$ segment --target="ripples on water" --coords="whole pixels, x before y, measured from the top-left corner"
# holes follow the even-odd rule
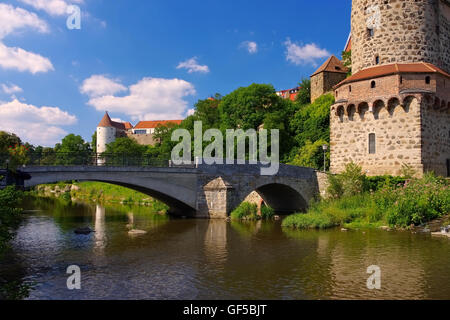
[[[200,220],[173,220],[147,212],[146,208],[117,207],[113,208],[78,204],[62,205],[51,201],[34,203],[32,208],[43,210],[30,212],[22,224],[13,243],[13,257],[0,263],[0,271],[14,271],[23,281],[36,283],[28,299],[450,299],[450,240],[403,232],[367,231],[342,232],[338,231],[283,231],[279,223],[269,222],[243,223]],[[382,273],[382,290],[371,291],[366,288],[367,267],[371,265],[380,265]],[[69,291],[66,286],[68,265],[79,265],[82,273],[82,290]],[[90,225],[96,232],[89,235],[74,235],[73,229]],[[148,233],[141,236],[129,236],[127,230],[129,224]]]

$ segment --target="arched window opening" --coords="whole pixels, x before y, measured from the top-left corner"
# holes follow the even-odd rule
[[[431,82],[431,77],[429,76],[428,75],[425,79],[426,84],[430,84]]]
[[[372,89],[376,87],[376,82],[374,81],[371,82],[371,87]]]

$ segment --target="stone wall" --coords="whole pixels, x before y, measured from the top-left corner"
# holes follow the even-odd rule
[[[139,134],[127,133],[127,136],[131,138],[136,140],[139,144],[144,145],[155,145],[156,142],[153,134]]]
[[[331,172],[336,173],[342,172],[348,163],[353,162],[361,166],[364,172],[369,176],[389,174],[394,175],[400,174],[403,163],[410,165],[419,172],[424,171],[421,159],[421,107],[418,99],[413,96],[400,103],[396,103],[389,106],[381,102],[371,105],[366,104],[359,106],[359,112],[351,106],[349,112],[344,112],[343,108],[331,113],[331,133],[330,137],[331,143]],[[369,136],[372,132],[376,136],[376,154],[369,154]]]
[[[348,76],[344,73],[330,72],[322,72],[318,74],[311,77],[311,101],[314,102],[317,98],[326,93],[333,92],[333,87],[345,79]]]
[[[444,176],[449,176],[447,169],[447,159],[450,159],[450,108],[442,109],[443,108],[437,109],[435,106],[433,101],[429,101],[423,110],[422,131],[423,141],[422,146],[422,156],[425,171],[434,171],[436,174]]]
[[[353,0],[352,13],[352,70],[354,74],[364,68],[376,66],[376,57],[379,56],[379,65],[395,63],[417,62],[422,61],[431,63],[445,70],[450,71],[449,52],[449,34],[448,5],[441,0]],[[375,11],[370,12],[371,6],[378,6],[381,15],[379,27],[375,27],[373,36],[369,34],[368,27],[372,27],[368,21]]]

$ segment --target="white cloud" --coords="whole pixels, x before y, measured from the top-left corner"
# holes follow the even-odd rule
[[[38,54],[32,53],[20,48],[14,47],[8,47],[0,42],[0,67],[7,69],[15,69],[22,72],[27,71],[33,74],[41,72],[46,72],[54,70],[54,68],[50,60]]]
[[[8,47],[0,41],[0,67],[7,69],[15,69],[21,71],[28,71],[34,74],[40,72],[47,72],[54,69],[52,64],[49,59],[43,57],[38,54],[32,53],[20,48]],[[5,4],[0,4],[0,40],[16,31],[28,28],[33,29],[41,33],[46,33],[50,31],[46,22],[42,20],[35,14],[21,8],[14,8],[13,6]]]
[[[1,84],[1,87],[4,93],[9,94],[7,95],[23,92],[23,89],[16,85],[10,83],[8,84]]]
[[[94,75],[87,79],[84,80],[80,88],[81,93],[85,94],[91,97],[97,97],[109,95],[113,95],[117,93],[122,92],[127,90],[127,88],[118,82],[118,80],[108,78],[103,75]]]
[[[302,46],[298,45],[299,44],[293,43],[289,38],[283,43],[286,47],[286,59],[296,65],[300,65],[310,63],[316,66],[316,60],[330,56],[330,53],[325,49],[320,49],[317,45],[313,43]]]
[[[74,124],[78,121],[76,117],[56,107],[48,107],[44,106],[39,108],[33,105],[23,103],[15,99],[10,102],[0,104],[0,117],[2,120],[0,123],[0,130],[12,132],[20,136],[22,140],[38,145],[52,146],[68,133],[60,127]]]
[[[42,33],[48,33],[49,29],[47,23],[39,18],[37,15],[21,8],[15,8],[11,5],[5,4],[0,4],[0,39],[2,39],[6,36],[18,30],[21,30],[25,28],[31,28],[36,30]]]
[[[137,83],[129,87],[129,95],[120,97],[111,95],[105,95],[97,97],[91,97],[88,104],[94,107],[96,110],[103,111],[107,110],[111,112],[124,114],[131,117],[133,121],[142,120],[165,120],[182,119],[189,102],[183,99],[187,96],[196,94],[194,86],[189,82],[179,79],[148,78],[144,78]]]
[[[209,67],[206,65],[200,65],[197,60],[197,57],[193,57],[193,58],[187,60],[183,62],[180,62],[178,66],[177,65],[177,69],[184,69],[188,70],[188,73],[198,72],[201,73],[209,73]]]
[[[187,116],[190,116],[195,114],[195,109],[189,109],[187,112]]]
[[[243,41],[240,46],[241,48],[245,48],[250,54],[254,54],[258,52],[258,44],[256,42],[250,41]]]
[[[55,16],[61,16],[67,14],[67,8],[72,4],[81,4],[85,1],[81,0],[67,0],[69,1],[61,0],[18,0],[25,4],[29,5],[38,10],[43,10],[49,14]]]

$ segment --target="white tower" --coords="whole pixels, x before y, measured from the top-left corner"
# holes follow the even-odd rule
[[[106,151],[106,145],[115,141],[117,132],[115,131],[117,130],[113,125],[112,121],[109,116],[107,111],[104,116],[100,122],[97,127],[97,153],[100,154]],[[99,159],[98,164],[100,165],[104,163],[104,159]]]

